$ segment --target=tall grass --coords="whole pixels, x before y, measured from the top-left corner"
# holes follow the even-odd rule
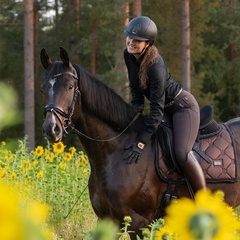
[[[48,143],[47,147],[39,146],[33,151],[29,153],[25,139],[19,142],[18,149],[14,152],[7,150],[7,143],[2,141],[0,148],[0,180],[10,183],[18,183],[18,188],[20,192],[27,186],[30,190],[30,194],[33,199],[39,199],[51,207],[49,225],[53,227],[54,239],[62,239],[66,240],[75,239],[86,239],[84,236],[92,229],[94,229],[96,224],[96,218],[90,203],[87,185],[90,169],[87,156],[81,151],[78,153],[74,147],[67,149],[61,142],[54,145]]]

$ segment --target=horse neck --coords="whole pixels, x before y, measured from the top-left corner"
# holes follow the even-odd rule
[[[119,145],[122,141],[122,136],[113,141],[97,141],[100,140],[107,140],[115,137],[124,130],[129,123],[133,120],[135,113],[132,107],[128,104],[113,90],[90,74],[83,69],[78,68],[79,82],[79,89],[81,93],[78,100],[77,104],[78,113],[74,116],[78,116],[74,124],[78,130],[88,137],[80,136],[80,139],[88,155],[93,155],[97,158],[101,156],[103,160],[105,155],[106,160],[106,155],[111,152],[114,144]],[[87,137],[98,140],[96,141],[87,139]]]
[[[121,141],[122,137],[120,136],[114,139],[119,133],[114,130],[100,118],[85,109],[84,110],[79,118],[77,123],[75,125],[78,130],[83,134],[78,135],[84,149],[87,154],[92,168],[98,169],[106,165],[108,160],[107,156],[111,153],[112,149],[116,147]]]
[[[116,92],[101,81],[96,78],[85,70],[81,68],[78,68],[78,73],[80,76],[79,84],[79,88],[81,93],[81,103],[80,108],[82,112],[82,115],[87,115],[88,118],[94,118],[98,119],[116,131],[121,131],[133,118],[135,114],[133,108],[122,99]]]
[[[84,135],[88,136],[86,137],[83,137],[88,140],[92,140],[92,142],[98,142],[98,140],[106,139],[109,138],[109,135],[116,134],[116,130],[115,132],[109,124],[108,124],[98,116],[91,112],[85,108],[85,110],[84,108],[79,116],[78,120],[75,124],[75,125],[79,131],[81,131]],[[89,139],[87,138],[88,137],[89,137]]]

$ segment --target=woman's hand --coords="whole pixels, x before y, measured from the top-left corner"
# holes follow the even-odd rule
[[[127,164],[132,164],[133,162],[137,163],[139,156],[142,152],[145,146],[145,144],[141,142],[137,142],[139,143],[134,143],[130,145],[125,147],[124,150],[126,150],[131,149],[129,153],[124,157],[124,161],[125,160]]]

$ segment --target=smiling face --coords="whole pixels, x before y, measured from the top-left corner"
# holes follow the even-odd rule
[[[149,44],[145,41],[142,41],[128,37],[126,39],[126,43],[127,51],[131,54],[132,54],[136,57],[138,57],[144,50],[148,45]]]

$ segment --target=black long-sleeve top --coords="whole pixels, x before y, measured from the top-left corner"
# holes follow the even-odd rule
[[[182,86],[173,79],[163,58],[158,54],[157,58],[155,62],[149,66],[148,72],[148,76],[149,82],[147,88],[143,90],[140,86],[138,73],[139,74],[140,65],[143,59],[144,54],[138,59],[137,59],[125,49],[124,54],[125,63],[127,67],[128,71],[128,77],[130,82],[130,86],[132,97],[132,102],[133,107],[139,111],[142,111],[144,106],[144,96],[149,100],[150,104],[150,111],[146,118],[145,122],[145,126],[143,130],[138,137],[140,142],[147,143],[153,134],[157,129],[162,120],[164,113],[164,105],[172,101],[182,88]]]

